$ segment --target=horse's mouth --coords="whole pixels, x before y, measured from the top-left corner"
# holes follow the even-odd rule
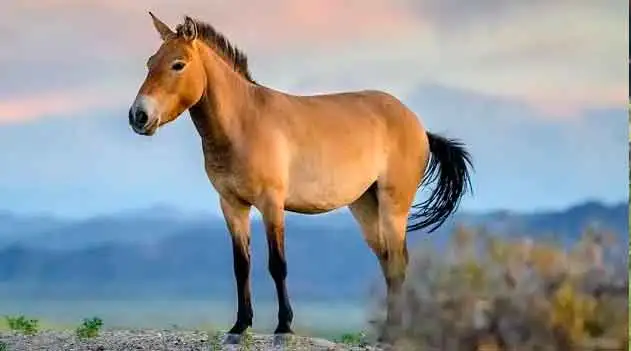
[[[159,119],[154,119],[143,127],[142,129],[138,129],[136,126],[132,125],[132,128],[134,132],[140,135],[147,136],[151,136],[155,134],[159,126]]]
[[[154,129],[138,132],[136,133],[143,136],[153,136],[155,133],[157,129],[158,128]]]

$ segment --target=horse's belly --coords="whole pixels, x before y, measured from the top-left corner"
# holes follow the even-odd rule
[[[296,213],[305,214],[320,214],[332,211],[340,207],[327,207],[316,205],[297,204],[287,203],[285,206],[285,210]]]
[[[291,177],[289,183],[289,187],[284,209],[294,212],[309,214],[314,214],[328,212],[346,206],[359,198],[377,179],[377,173],[367,169],[362,171],[341,172],[334,169],[327,169],[326,171],[318,172],[301,172],[301,177]]]
[[[361,196],[368,188],[370,184],[363,189],[352,192],[344,193],[333,191],[324,190],[320,191],[304,191],[298,194],[289,196],[286,200],[285,205],[285,209],[292,212],[307,214],[317,214],[332,211],[345,206],[351,203]]]

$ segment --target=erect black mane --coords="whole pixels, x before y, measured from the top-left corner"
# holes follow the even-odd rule
[[[218,53],[227,63],[233,67],[236,72],[240,74],[250,82],[256,84],[252,77],[248,67],[248,59],[245,53],[243,52],[230,42],[224,35],[219,32],[211,25],[199,20],[193,19],[197,28],[197,37]],[[176,26],[176,35],[182,36],[183,24]]]

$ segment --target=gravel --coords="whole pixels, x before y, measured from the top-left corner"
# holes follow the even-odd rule
[[[0,332],[0,351],[126,351],[192,351],[203,350],[207,351],[220,350],[262,350],[266,351],[285,350],[317,350],[380,351],[377,347],[365,346],[352,346],[339,344],[323,339],[294,336],[278,336],[258,334],[251,334],[238,340],[234,337],[220,333],[215,334],[199,331],[145,330],[107,330],[101,332],[99,336],[89,339],[79,339],[72,331],[44,331],[31,336],[26,336],[18,333]]]

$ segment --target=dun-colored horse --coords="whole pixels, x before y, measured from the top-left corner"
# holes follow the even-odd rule
[[[284,211],[311,214],[323,213],[347,206],[361,227],[365,240],[380,261],[387,288],[387,321],[394,326],[400,324],[403,312],[396,302],[404,281],[408,257],[405,234],[409,231],[424,228],[436,229],[455,211],[461,198],[470,186],[469,172],[470,156],[461,143],[425,131],[417,116],[392,95],[378,91],[362,91],[310,96],[295,96],[263,86],[253,80],[248,69],[246,56],[210,25],[187,17],[174,31],[150,13],[155,27],[163,41],[159,49],[147,62],[148,74],[129,111],[129,123],[136,133],[149,136],[188,110],[201,139],[207,176],[220,196],[220,205],[232,239],[238,303],[236,322],[229,333],[241,334],[252,325],[253,314],[249,281],[250,265],[250,211],[252,206],[261,212],[265,224],[268,246],[269,271],[275,283],[278,301],[278,323],[275,333],[291,333],[293,314],[286,287],[287,268],[284,243]],[[426,202],[412,205],[419,185],[432,181],[438,182]]]

